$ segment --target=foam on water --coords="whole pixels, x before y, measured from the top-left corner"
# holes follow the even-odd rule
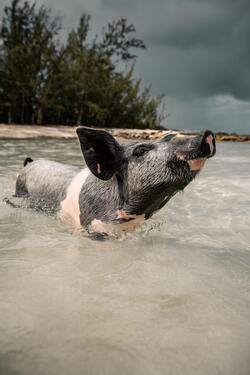
[[[200,176],[181,194],[177,195],[140,231],[121,240],[110,239],[104,242],[93,241],[52,217],[29,210],[16,209],[0,203],[0,374],[7,374],[154,374],[203,374],[248,375],[250,371],[250,320],[249,287],[250,259],[250,195],[250,176],[249,172],[250,144],[218,144],[218,154],[207,162]],[[65,162],[81,165],[82,161],[77,142],[56,140],[14,141],[0,141],[0,200],[14,191],[15,178],[24,158],[29,155],[34,158],[43,157]]]

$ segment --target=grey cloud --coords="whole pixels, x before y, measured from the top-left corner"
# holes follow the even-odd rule
[[[250,125],[250,102],[241,102],[229,96],[216,97],[192,99],[193,100],[181,100],[177,98],[168,98],[167,102],[170,115],[167,121],[167,126],[172,128],[201,129],[210,129],[215,132],[220,131],[226,131],[231,132],[236,131],[243,134],[249,133]]]
[[[182,0],[177,2],[169,1],[165,4],[165,8],[163,8],[158,19],[158,26],[154,30],[150,30],[149,39],[156,44],[161,44],[184,48],[197,45],[216,44],[220,43],[233,36],[235,28],[237,29],[239,23],[241,23],[245,16],[246,7],[245,3],[241,2],[230,3],[230,1],[226,2],[219,1],[216,3],[212,1],[200,1],[196,0],[186,1]]]
[[[163,93],[174,99],[176,104],[168,109],[171,113],[179,110],[184,116],[170,116],[169,123],[176,127],[184,118],[189,118],[187,127],[199,127],[202,121],[208,126],[211,118],[216,119],[221,122],[226,121],[224,129],[233,128],[233,124],[238,118],[241,125],[241,132],[244,126],[249,128],[249,110],[243,110],[242,104],[236,105],[230,111],[230,105],[218,109],[209,104],[209,110],[206,111],[207,102],[216,106],[216,98],[221,95],[232,96],[242,103],[242,100],[250,105],[250,0],[97,0],[59,0],[38,0],[39,3],[44,3],[50,7],[56,15],[59,11],[64,17],[64,25],[67,31],[76,25],[82,12],[90,13],[92,17],[92,34],[98,33],[106,23],[119,17],[126,17],[130,23],[134,23],[137,31],[137,36],[143,40],[148,47],[147,51],[138,51],[138,60],[136,66],[136,76],[142,78],[145,83],[152,84],[155,94]],[[5,0],[0,5],[0,12],[3,5],[10,1]]]
[[[237,98],[246,100],[250,100],[250,50],[249,46],[250,34],[250,0],[110,0],[61,0],[59,8],[57,0],[39,0],[50,7],[56,12],[61,11],[62,15],[65,15],[64,24],[67,30],[75,26],[82,12],[91,13],[93,24],[91,30],[93,35],[101,30],[102,26],[113,19],[122,16],[127,17],[128,21],[135,24],[138,37],[144,41],[149,49],[145,52],[139,52],[137,71],[143,79],[153,84],[155,88],[169,96],[192,97],[202,96],[207,97],[220,94],[230,94]]]
[[[101,0],[101,4],[103,8],[108,8],[112,10],[112,11],[115,10],[121,11],[122,10],[126,12],[130,12],[135,9],[137,8],[138,2],[139,1],[129,0],[124,1],[108,0]]]
[[[167,95],[184,96],[211,96],[221,94],[230,94],[237,98],[246,100],[250,100],[250,50],[249,46],[250,34],[250,0],[178,0],[155,0],[154,2],[147,0],[124,1],[120,0],[102,0],[102,5],[108,9],[112,9],[117,13],[123,9],[126,3],[126,15],[135,23],[140,35],[147,44],[150,57],[142,56],[148,62],[139,63],[141,72],[146,71],[146,76],[152,77],[152,81],[157,82],[157,86]],[[147,66],[150,62],[151,68]]]

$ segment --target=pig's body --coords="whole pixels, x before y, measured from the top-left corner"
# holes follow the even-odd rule
[[[39,204],[45,211],[56,212],[62,217],[68,219],[77,226],[81,226],[92,232],[115,234],[134,229],[167,203],[178,191],[183,190],[188,183],[196,176],[208,157],[213,156],[215,152],[215,144],[213,134],[208,131],[203,135],[190,140],[174,140],[166,138],[160,141],[151,143],[138,143],[122,146],[108,133],[87,128],[81,127],[77,129],[82,151],[88,168],[80,169],[80,168],[46,160],[29,161],[18,176],[16,184],[16,196],[24,196]]]
[[[35,199],[44,200],[44,202],[49,203],[57,210],[59,209],[61,201],[65,198],[68,187],[74,177],[80,170],[80,168],[70,166],[52,161],[44,160],[36,160],[26,165],[18,176],[16,184],[16,196],[31,197]]]
[[[74,226],[79,227],[83,226],[91,232],[95,232],[111,234],[118,234],[125,231],[130,231],[134,229],[144,222],[144,215],[129,215],[118,209],[119,201],[119,194],[115,176],[107,181],[103,181],[96,178],[87,167],[83,169],[76,167],[48,160],[35,160],[26,165],[18,177],[16,185],[16,196],[20,196],[28,198],[32,196],[32,203],[35,207],[39,201],[39,208],[46,212],[58,214],[61,219],[71,222]],[[119,226],[115,225],[119,222]]]

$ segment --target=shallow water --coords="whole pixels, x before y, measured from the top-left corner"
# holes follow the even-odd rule
[[[16,209],[0,203],[0,374],[61,374],[115,374],[174,374],[203,374],[248,375],[250,371],[250,300],[249,295],[250,251],[250,144],[219,143],[216,157],[208,161],[200,176],[186,188],[185,193],[177,196],[150,221],[143,230],[122,240],[110,239],[104,242],[92,241],[53,218],[34,211]],[[81,165],[82,159],[76,141],[44,140],[0,141],[0,201],[13,193],[16,175],[25,156],[46,158]]]

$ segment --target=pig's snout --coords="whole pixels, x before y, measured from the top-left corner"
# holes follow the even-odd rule
[[[183,151],[178,150],[177,156],[182,160],[185,160],[189,166],[191,171],[200,171],[204,164],[206,160],[214,155],[216,151],[215,138],[214,134],[210,130],[206,130],[203,135],[193,138],[187,142],[186,147]]]
[[[201,155],[208,158],[214,156],[215,152],[216,152],[215,137],[213,133],[209,130],[206,130],[204,133],[201,143]]]

